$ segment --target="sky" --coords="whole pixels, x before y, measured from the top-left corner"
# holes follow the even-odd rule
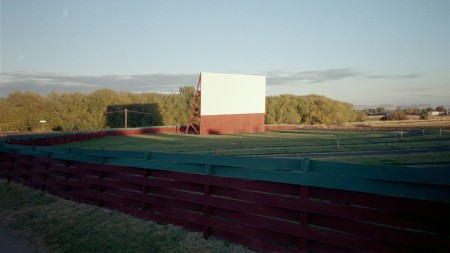
[[[199,73],[204,72],[264,75],[267,79],[266,95],[291,94],[300,95],[317,94],[363,107],[387,105],[403,106],[438,105],[450,106],[450,0],[444,0],[232,0],[192,0],[188,1],[158,0],[0,0],[0,98],[16,90],[37,92],[44,95],[53,92],[87,92],[108,87],[117,91],[174,93],[182,86],[196,86]]]

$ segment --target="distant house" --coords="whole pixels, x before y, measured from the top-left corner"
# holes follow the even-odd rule
[[[430,111],[432,112],[428,112],[428,116],[432,116],[445,115],[446,113],[447,112],[435,111]]]

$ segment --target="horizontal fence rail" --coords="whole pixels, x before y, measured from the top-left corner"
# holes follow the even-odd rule
[[[174,133],[182,131],[180,127],[172,126],[159,126],[157,127],[131,128],[114,129],[98,131],[67,132],[67,133],[40,134],[20,136],[14,136],[6,138],[6,143],[12,144],[32,146],[50,146],[83,141],[92,139],[101,138],[108,136],[125,136],[142,134],[157,133]]]
[[[0,178],[33,187],[70,200],[96,205],[165,224],[174,224],[202,232],[205,238],[217,236],[263,252],[450,252],[450,170],[440,169],[361,165],[325,162],[306,159],[300,160],[251,157],[225,157],[219,156],[148,152],[93,150],[84,149],[3,144],[0,148]]]
[[[176,133],[185,131],[185,127],[173,126],[157,126],[153,127],[112,129],[97,131],[65,132],[67,133],[36,134],[21,136],[16,136],[8,137],[6,143],[12,144],[34,146],[50,146],[82,141],[87,140],[106,137],[107,136],[124,136],[154,133]],[[298,129],[298,126],[292,125],[265,125],[265,131],[280,130],[291,130]]]
[[[439,168],[423,168],[388,166],[363,165],[318,161],[306,159],[290,159],[251,157],[232,157],[208,155],[130,151],[117,151],[54,147],[38,147],[4,144],[0,147],[0,151],[25,155],[49,157],[58,159],[91,163],[134,167],[148,169],[159,169],[177,172],[196,173],[204,173],[205,164],[210,166],[210,175],[302,185],[354,191],[391,196],[442,201],[450,201],[450,170]]]

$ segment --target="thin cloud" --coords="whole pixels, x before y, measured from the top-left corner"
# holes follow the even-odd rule
[[[406,88],[400,89],[393,89],[392,92],[397,93],[416,93],[423,94],[427,93],[428,94],[433,91],[436,92],[437,90],[437,92],[446,90],[446,86],[444,85],[424,85],[420,86],[410,86]]]
[[[365,76],[365,78],[372,79],[407,79],[413,79],[418,78],[422,75],[418,74],[408,74],[404,75],[371,75]]]
[[[180,86],[195,86],[197,83],[198,74],[156,74],[134,75],[115,75],[93,76],[71,76],[52,73],[9,72],[0,74],[0,96],[4,96],[17,90],[26,91],[30,91],[45,95],[51,92],[87,92],[99,89],[108,88],[119,91],[171,93],[176,92]],[[289,72],[281,71],[273,71],[262,73],[267,76],[267,84],[274,86],[287,86],[301,84],[311,84],[320,83],[351,78],[374,79],[404,79],[419,78],[421,74],[373,75],[368,75],[352,68],[338,68],[334,69]]]
[[[357,70],[352,68],[338,68],[334,69],[319,70],[307,71],[288,72],[280,71],[274,71],[266,72],[267,77],[268,85],[289,85],[301,83],[320,83],[350,78],[380,79],[413,79],[418,78],[422,75],[418,74],[403,74],[387,75],[383,74],[373,75],[368,75],[363,72]]]
[[[269,85],[281,85],[292,84],[300,82],[309,83],[320,83],[330,81],[338,80],[351,77],[357,77],[363,75],[357,71],[350,68],[339,68],[337,69],[333,69],[310,71],[306,71],[288,72],[278,71],[266,72],[267,80]]]
[[[38,73],[16,72],[13,73],[3,73],[1,77],[0,86],[0,96],[4,96],[16,90],[30,91],[42,94],[47,94],[51,92],[87,92],[99,89],[106,88],[123,91],[147,92],[148,91],[166,93],[176,92],[180,86],[195,85],[199,74],[158,74],[136,75],[124,75],[120,76],[116,75],[94,76],[69,76],[50,73]]]

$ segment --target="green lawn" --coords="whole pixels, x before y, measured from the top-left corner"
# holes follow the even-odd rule
[[[72,147],[98,149],[164,152],[213,153],[217,155],[236,156],[285,154],[294,154],[290,157],[312,157],[312,159],[360,163],[405,165],[420,164],[445,164],[450,163],[450,130],[428,130],[388,131],[330,131],[308,130],[293,130],[291,131],[274,131],[262,133],[205,136],[176,134],[157,134],[130,136],[109,137],[76,143],[66,144],[65,147]],[[357,151],[374,151],[373,154],[355,155],[348,154]],[[391,150],[395,154],[390,154]]]

